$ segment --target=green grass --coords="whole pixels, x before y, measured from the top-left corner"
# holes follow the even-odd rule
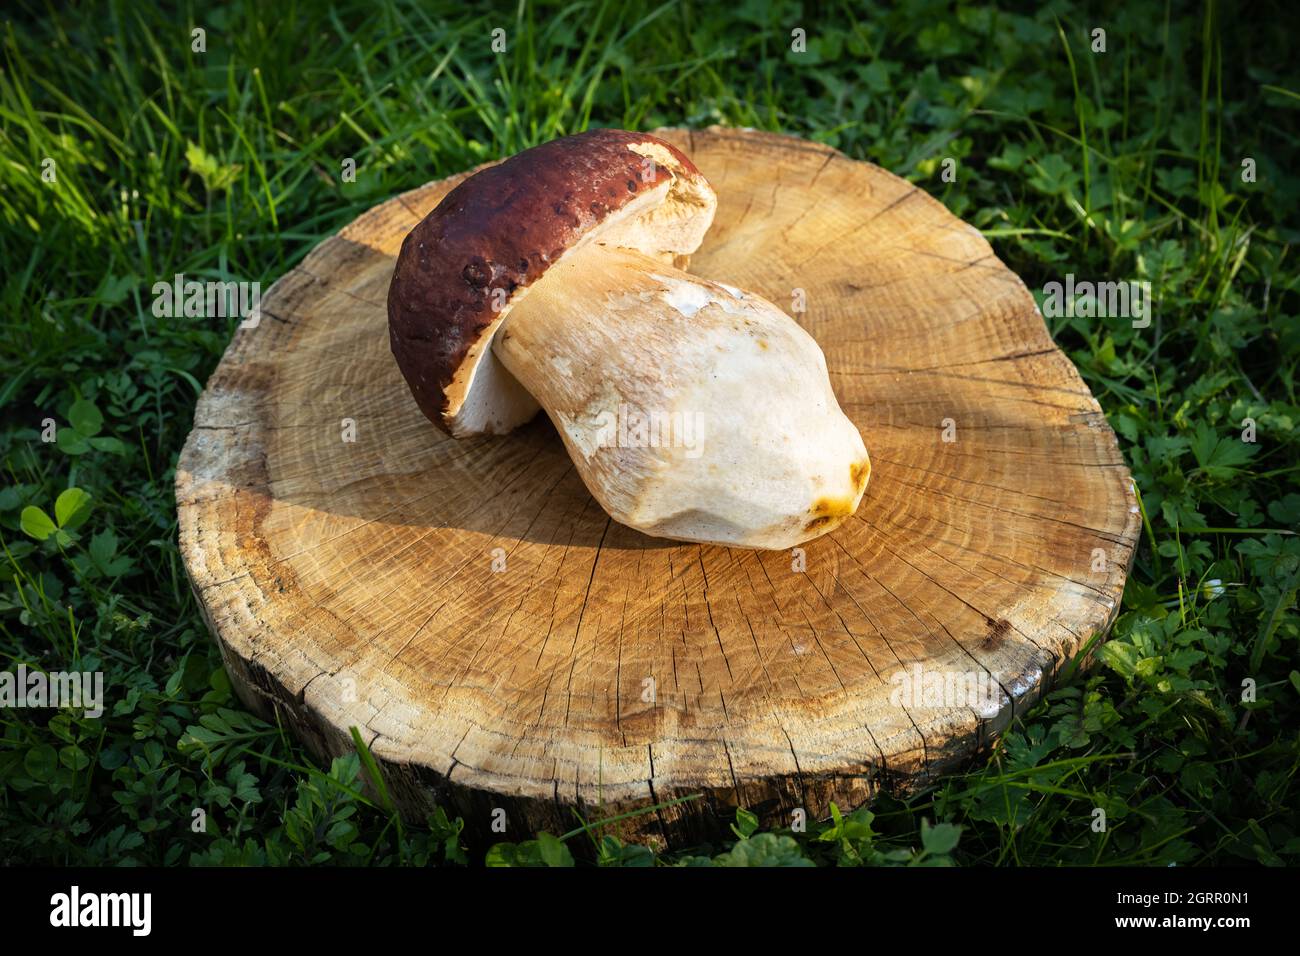
[[[825,142],[912,179],[982,230],[1032,289],[1064,276],[1151,281],[1156,311],[1150,327],[1068,315],[1049,322],[1118,431],[1143,501],[1144,535],[1117,625],[1095,668],[1078,674],[1018,722],[987,757],[924,793],[810,825],[807,834],[763,833],[741,812],[729,842],[663,860],[579,819],[571,832],[491,849],[489,863],[565,865],[578,857],[616,866],[658,863],[1091,864],[1297,863],[1300,676],[1297,671],[1300,497],[1296,227],[1300,82],[1291,45],[1297,25],[1285,2],[1236,7],[1135,1],[1107,11],[1060,3],[1030,14],[928,2],[866,15],[847,3],[817,20],[794,4],[544,4],[474,14],[466,4],[287,3],[153,9],[142,3],[87,4],[69,13],[29,3],[5,14],[0,95],[0,257],[4,263],[0,392],[0,665],[105,671],[109,711],[98,721],[67,711],[0,710],[0,863],[482,863],[485,850],[462,851],[458,822],[440,815],[417,827],[395,820],[366,750],[320,769],[291,738],[240,709],[191,596],[177,553],[173,471],[199,393],[235,323],[153,317],[151,283],[174,275],[271,283],[350,218],[397,192],[589,125],[741,125],[789,132]],[[808,30],[807,53],[789,52],[794,26]],[[206,28],[207,52],[191,52],[191,25]],[[1090,30],[1107,29],[1107,52],[1092,53]],[[507,53],[490,52],[495,27],[507,30]],[[193,808],[207,808],[207,832],[193,832]],[[341,183],[341,162],[356,159],[356,182]],[[46,418],[57,423],[58,443],[41,441]],[[958,160],[956,182],[942,179],[945,158]],[[1244,158],[1254,159],[1255,182],[1242,181]],[[1239,439],[1248,417],[1258,440]]]

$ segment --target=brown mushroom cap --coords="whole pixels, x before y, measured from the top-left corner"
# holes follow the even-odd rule
[[[717,199],[705,179],[681,151],[651,135],[601,128],[534,147],[471,176],[453,190],[404,239],[388,294],[390,344],[399,366],[420,408],[430,420],[455,437],[504,433],[533,418],[539,406],[492,355],[491,339],[512,308],[550,267],[579,245],[589,242],[628,248],[671,261],[695,251],[712,221]]]

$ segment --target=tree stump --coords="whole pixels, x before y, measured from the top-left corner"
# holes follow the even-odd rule
[[[1065,661],[1114,620],[1140,527],[1131,478],[1098,403],[1050,336],[1030,294],[978,233],[913,184],[823,146],[773,134],[721,128],[659,131],[691,156],[719,194],[718,216],[690,270],[760,293],[792,314],[821,344],[840,405],[861,430],[875,467],[857,517],[795,552],[755,552],[654,540],[611,521],[585,490],[545,415],[510,436],[452,441],[419,413],[390,354],[384,303],[401,239],[463,176],[432,183],[379,205],[324,242],[264,296],[260,325],[239,329],[202,395],[177,471],[180,543],[188,574],[242,701],[281,720],[322,757],[353,750],[349,727],[360,728],[401,811],[418,818],[436,804],[465,817],[468,833],[519,841],[540,828],[561,833],[587,821],[696,796],[622,821],[617,832],[671,845],[715,834],[741,804],[780,826],[800,807],[811,817],[864,802],[880,787],[909,788],[959,764],[1044,692]]]

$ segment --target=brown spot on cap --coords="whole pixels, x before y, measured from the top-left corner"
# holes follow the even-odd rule
[[[473,257],[465,266],[462,272],[462,276],[472,287],[480,289],[486,287],[492,276],[492,271],[486,262],[480,257]]]

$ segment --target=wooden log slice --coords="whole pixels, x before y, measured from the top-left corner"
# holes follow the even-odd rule
[[[177,472],[180,542],[188,574],[241,699],[259,713],[277,716],[322,757],[353,750],[348,728],[360,728],[403,812],[419,817],[436,803],[466,818],[468,832],[520,841],[539,828],[561,833],[587,821],[696,794],[700,796],[620,823],[621,833],[673,843],[713,834],[739,803],[784,826],[795,807],[814,815],[863,803],[881,786],[912,787],[968,757],[1041,694],[1066,660],[1114,619],[1140,527],[1130,476],[1098,403],[1050,336],[1030,294],[978,233],[913,184],[823,146],[778,135],[721,128],[659,131],[691,156],[719,193],[718,217],[691,270],[763,294],[795,316],[822,346],[841,407],[862,431],[875,469],[857,517],[797,552],[755,552],[654,540],[611,521],[587,492],[545,415],[507,437],[452,441],[419,413],[388,349],[385,295],[402,238],[464,175],[432,183],[377,206],[319,246],[264,297],[261,323],[238,331],[203,393]],[[489,830],[496,809],[505,810],[506,833]]]

